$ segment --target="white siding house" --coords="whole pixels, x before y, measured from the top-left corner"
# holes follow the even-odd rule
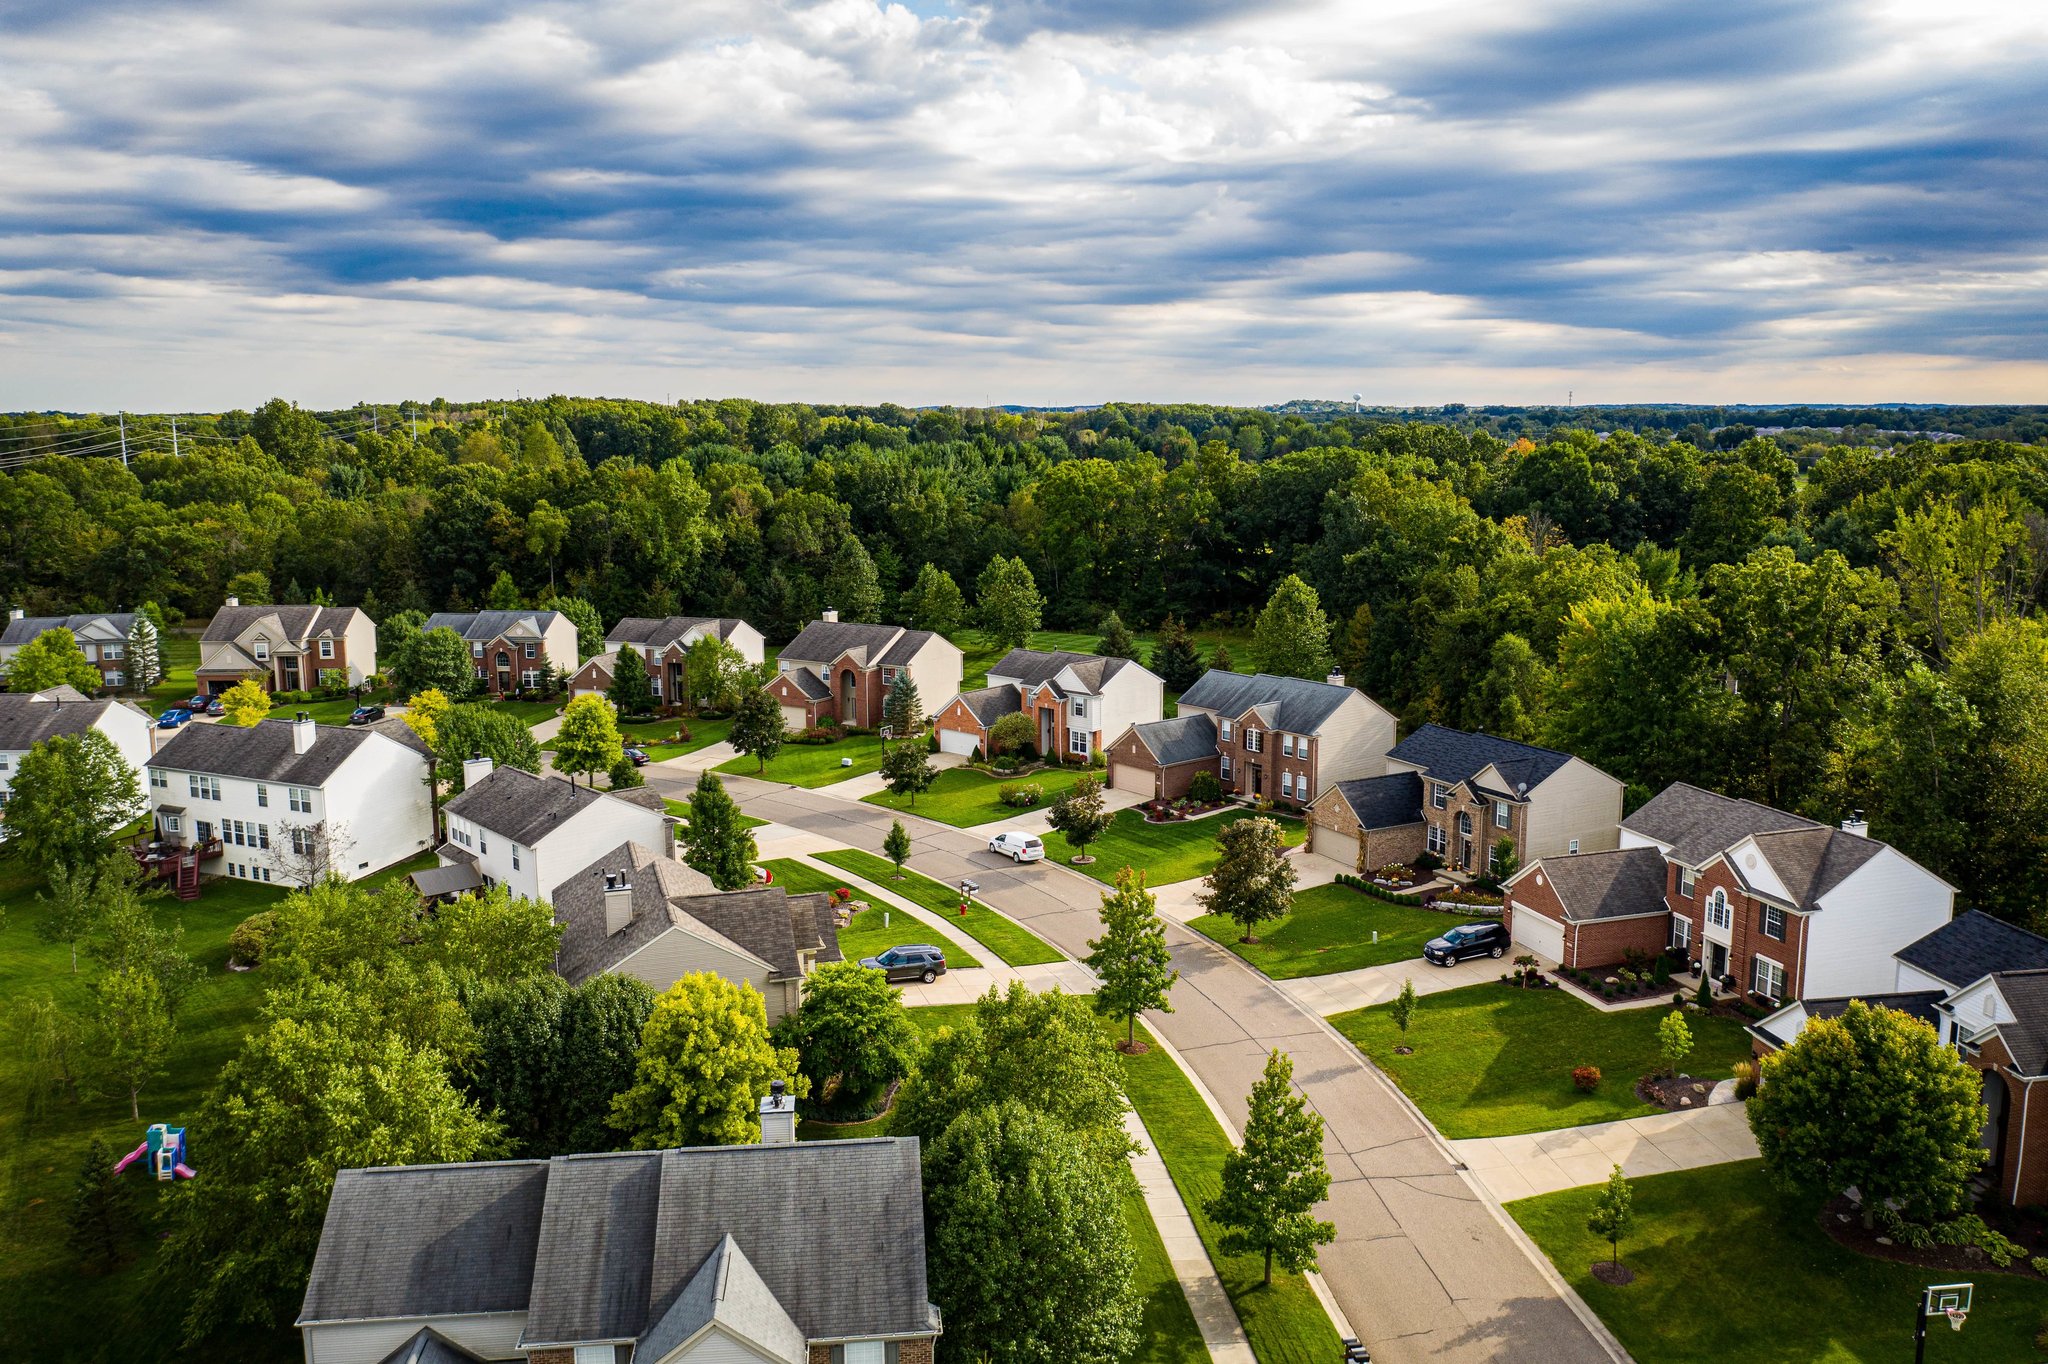
[[[673,849],[673,820],[660,809],[553,777],[542,777],[511,768],[492,769],[487,759],[466,764],[465,789],[443,806],[447,839],[437,851],[443,865],[471,864],[486,884],[503,884],[513,895],[545,901],[558,884],[626,841],[664,850]]]
[[[137,774],[139,782],[152,751],[153,721],[130,703],[92,699],[66,685],[39,692],[0,694],[0,809],[5,806],[19,762],[31,747],[53,738],[96,730],[106,735]]]

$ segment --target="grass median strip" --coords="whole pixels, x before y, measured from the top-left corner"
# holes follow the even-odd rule
[[[896,870],[887,860],[859,850],[843,849],[816,854],[817,859],[854,875],[937,914],[960,920],[960,928],[1013,968],[1067,960],[1061,952],[1023,926],[984,905],[972,906],[964,919],[959,918],[959,892],[905,867],[902,880],[895,880]]]
[[[929,943],[943,950],[948,969],[979,967],[981,961],[950,938],[912,916],[899,911],[893,914],[878,904],[858,913],[839,933],[840,952],[848,961],[876,955],[890,947],[912,943]],[[796,859],[773,859],[761,864],[774,873],[776,883],[792,894],[829,893],[843,885],[844,881]]]

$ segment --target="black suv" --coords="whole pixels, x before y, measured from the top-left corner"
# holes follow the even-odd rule
[[[877,956],[861,959],[862,966],[883,971],[887,980],[891,982],[914,980],[930,983],[947,970],[943,951],[932,945],[901,945],[889,949]]]
[[[1496,922],[1482,922],[1461,925],[1428,942],[1423,949],[1423,956],[1431,963],[1447,967],[1469,958],[1480,956],[1502,957],[1511,945],[1510,933],[1504,925]]]
[[[382,720],[386,717],[386,707],[381,704],[372,703],[357,707],[350,715],[349,723],[353,725],[363,725]]]

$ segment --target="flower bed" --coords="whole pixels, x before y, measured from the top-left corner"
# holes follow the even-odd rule
[[[1381,889],[1398,893],[1412,890],[1432,879],[1432,874],[1405,864],[1389,864],[1374,871],[1366,880],[1372,885]]]
[[[1498,897],[1489,897],[1467,890],[1429,892],[1423,902],[1426,907],[1453,914],[1500,916],[1504,911],[1503,901]]]
[[[1646,969],[1633,969],[1625,966],[1581,969],[1560,966],[1551,972],[1556,979],[1575,986],[1587,994],[1607,1002],[1622,1002],[1673,994],[1668,961],[1659,958]]]
[[[1222,809],[1228,803],[1221,800],[1213,802],[1199,802],[1183,797],[1173,801],[1155,800],[1146,802],[1139,807],[1143,817],[1148,823],[1165,823],[1182,821]]]

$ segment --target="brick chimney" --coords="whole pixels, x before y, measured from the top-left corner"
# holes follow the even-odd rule
[[[479,752],[473,752],[471,756],[464,761],[462,768],[462,779],[463,789],[467,790],[490,775],[494,768],[493,761]]]
[[[309,751],[315,742],[318,727],[306,711],[298,711],[290,723],[292,727],[292,746],[294,754],[301,755]]]
[[[602,872],[607,935],[614,935],[626,928],[633,920],[633,887],[626,871],[622,870],[615,872]]]
[[[786,1083],[779,1079],[771,1082],[770,1091],[760,1102],[761,1144],[793,1144],[796,1140],[796,1105],[794,1097],[786,1093]]]

